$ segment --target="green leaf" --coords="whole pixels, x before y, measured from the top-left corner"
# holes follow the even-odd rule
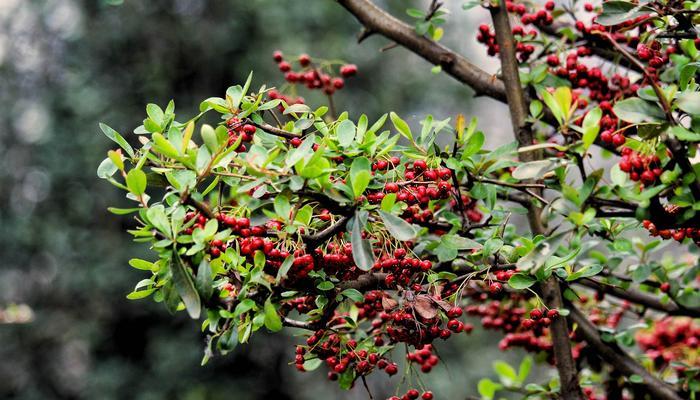
[[[171,261],[171,272],[174,285],[184,304],[187,311],[191,318],[196,319],[200,318],[201,308],[201,303],[199,295],[196,289],[190,273],[185,266],[176,250],[174,248],[173,251]]]
[[[105,158],[100,164],[97,169],[97,176],[102,179],[108,179],[112,177],[118,170],[118,168],[110,158]]]
[[[369,160],[365,157],[358,157],[353,160],[350,170],[350,182],[353,193],[356,198],[362,195],[369,184],[371,180],[371,168]]]
[[[558,160],[544,159],[546,160],[539,160],[523,163],[517,166],[515,170],[512,173],[513,178],[521,180],[528,179],[539,178],[559,165],[560,161]]]
[[[499,376],[504,383],[509,383],[517,381],[518,379],[516,372],[512,366],[505,362],[500,360],[494,362],[493,366],[494,370]]]
[[[153,133],[152,138],[155,144],[154,149],[160,153],[168,157],[173,158],[177,158],[179,155],[177,148],[165,138],[162,134],[158,133]]]
[[[402,135],[411,141],[413,141],[413,137],[409,125],[395,113],[391,111],[390,118],[394,126],[399,132]]]
[[[205,299],[211,298],[213,291],[213,283],[212,270],[210,264],[205,257],[203,258],[198,267],[196,279],[196,284],[197,290],[201,297]]]
[[[652,103],[636,97],[633,97],[616,102],[613,108],[614,113],[622,120],[631,123],[657,122],[665,120],[665,115],[663,111],[656,103]]]
[[[287,274],[289,270],[293,264],[294,258],[294,256],[290,255],[284,260],[277,273],[276,278],[276,283],[279,283],[282,279],[286,278]]]
[[[318,368],[322,365],[322,360],[319,358],[311,358],[313,359],[306,360],[303,365],[304,369],[304,371],[312,371]]]
[[[110,139],[119,145],[123,149],[124,149],[131,158],[136,157],[133,149],[130,145],[124,138],[123,136],[113,129],[107,125],[103,123],[99,123],[99,126],[103,133]]]
[[[537,280],[533,276],[520,273],[516,273],[508,280],[508,284],[513,288],[519,290],[528,288],[532,286]]]
[[[273,332],[280,331],[283,327],[281,319],[274,304],[272,303],[270,298],[267,298],[264,305],[264,309],[265,315],[264,324],[267,329]]]
[[[144,194],[147,186],[147,176],[142,170],[138,169],[131,169],[127,174],[126,179],[127,187],[129,188],[130,192],[137,196],[140,196]]]
[[[518,373],[518,381],[521,383],[525,382],[525,381],[529,374],[531,370],[533,364],[533,360],[531,356],[525,356],[521,362],[519,366]]]
[[[372,267],[375,261],[374,256],[370,242],[366,239],[362,239],[362,232],[364,227],[362,223],[362,218],[360,218],[360,213],[359,211],[355,213],[351,235],[352,251],[353,259],[358,268],[364,271],[369,271]]]
[[[356,133],[356,129],[355,125],[352,121],[348,120],[342,120],[336,128],[336,133],[339,145],[344,148],[350,146],[354,141]]]
[[[683,111],[689,114],[694,115],[700,115],[700,92],[690,91],[686,91],[678,94],[676,102],[677,106]]]
[[[477,389],[480,395],[485,399],[490,400],[494,398],[497,390],[501,389],[501,385],[494,382],[490,379],[486,378],[482,378],[478,383]]]
[[[378,212],[386,227],[393,236],[396,239],[400,241],[407,241],[415,239],[417,232],[416,228],[401,218],[385,211],[379,210]]]
[[[165,237],[171,237],[172,235],[171,227],[170,222],[165,212],[163,205],[159,204],[148,208],[146,215],[148,222],[161,232],[167,236]]]
[[[602,116],[602,111],[599,107],[595,107],[587,113],[584,118],[582,126],[583,130],[582,138],[584,149],[587,150],[594,142],[598,135],[600,128],[599,122]]]
[[[669,132],[675,137],[680,140],[684,141],[695,142],[700,141],[700,133],[693,132],[681,126],[674,126],[669,128]]]
[[[208,124],[204,124],[200,129],[200,134],[207,148],[212,155],[217,152],[219,148],[219,145],[216,133],[214,128]]]
[[[354,301],[355,302],[362,302],[364,299],[364,295],[356,289],[352,288],[351,288],[343,290],[340,294],[342,294],[341,295],[350,299]]]
[[[152,271],[156,270],[157,268],[154,263],[141,259],[135,258],[130,260],[129,261],[129,265],[136,269]]]
[[[616,25],[641,16],[650,14],[656,12],[652,8],[645,6],[636,4],[626,1],[605,1],[603,4],[603,12],[596,18],[596,23],[606,26]]]
[[[333,283],[329,281],[322,281],[324,282],[320,282],[317,286],[318,289],[324,291],[332,290],[335,287]]]
[[[290,219],[291,209],[291,205],[287,196],[283,195],[279,195],[275,197],[273,205],[274,207],[275,213],[283,219],[286,220]]]

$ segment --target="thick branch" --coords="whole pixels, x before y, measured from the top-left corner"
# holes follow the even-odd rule
[[[506,92],[503,83],[494,76],[482,70],[471,63],[464,57],[444,46],[423,36],[418,35],[413,27],[401,21],[378,7],[371,0],[336,0],[357,18],[367,31],[380,34],[413,52],[435,65],[440,65],[443,71],[475,90],[478,95],[486,95],[501,101],[506,101]]]
[[[687,316],[695,318],[700,318],[700,310],[691,308],[686,308],[673,301],[664,303],[658,298],[652,294],[633,289],[623,289],[619,287],[603,283],[591,278],[587,278],[577,281],[576,283],[630,302],[652,309],[666,313],[670,315]]]
[[[581,334],[593,351],[617,370],[627,376],[638,375],[642,377],[642,384],[654,399],[667,400],[679,400],[682,398],[667,384],[651,374],[641,365],[621,349],[612,347],[612,346],[602,341],[597,329],[573,304],[568,304],[570,311],[569,318],[579,326],[577,332]]]
[[[310,251],[317,245],[326,241],[345,228],[346,225],[350,218],[347,216],[342,216],[338,221],[319,232],[312,235],[303,235],[302,238],[305,244]]]
[[[522,88],[519,76],[518,63],[515,52],[515,43],[510,25],[508,13],[505,7],[493,6],[489,10],[494,24],[501,62],[502,78],[504,82],[513,130],[517,140],[521,147],[533,145],[533,134],[530,126],[527,122],[528,112],[527,100]],[[561,384],[561,392],[564,399],[582,399],[582,393],[578,380],[578,372],[572,356],[567,323],[565,318],[558,318],[553,321],[551,330],[554,354]],[[561,308],[563,303],[560,288],[555,276],[551,276],[540,286],[546,304],[551,308]],[[534,235],[541,234],[546,231],[541,215],[541,208],[531,204],[528,210],[528,219]],[[523,153],[519,156],[522,161],[538,160],[543,158],[542,149]]]

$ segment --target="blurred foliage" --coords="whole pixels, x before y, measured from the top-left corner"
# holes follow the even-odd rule
[[[385,41],[373,37],[361,46],[356,44],[357,23],[334,1],[153,0],[149,1],[89,0],[0,0],[0,293],[0,306],[26,302],[34,311],[34,321],[23,325],[0,325],[0,398],[33,399],[275,399],[340,398],[337,389],[318,374],[298,374],[287,364],[292,358],[292,340],[255,339],[266,343],[238,348],[233,355],[199,367],[203,345],[196,327],[184,314],[172,319],[163,308],[148,301],[137,306],[124,299],[139,272],[127,267],[128,255],[148,257],[145,249],[132,243],[119,222],[129,220],[108,215],[105,207],[129,204],[118,191],[96,179],[95,170],[111,144],[99,131],[97,121],[104,121],[125,134],[140,124],[143,103],[164,104],[173,96],[179,110],[196,110],[198,99],[221,94],[231,83],[243,81],[250,70],[255,70],[257,82],[281,83],[282,77],[269,55],[278,48],[289,54],[309,53],[313,56],[344,59],[359,65],[360,73],[338,99],[339,108],[368,113],[371,120],[388,108],[417,120],[427,111],[441,119],[466,110],[470,91],[444,75],[431,75],[430,66],[401,48],[378,54]],[[484,334],[454,342],[464,351],[444,351],[451,369],[430,374],[436,388],[444,388],[444,395],[464,396],[477,374],[475,369],[488,370],[488,365],[471,368],[454,367],[493,357],[481,342],[495,340]],[[367,395],[358,389],[344,398],[363,398]],[[323,100],[304,94],[310,104]],[[378,396],[387,388],[373,385]],[[450,5],[457,13],[459,4]]]

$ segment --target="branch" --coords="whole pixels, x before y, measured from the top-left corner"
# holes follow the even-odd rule
[[[244,122],[251,124],[264,131],[273,135],[283,137],[288,139],[297,138],[301,138],[302,135],[295,133],[290,132],[280,128],[278,128],[263,122],[261,123],[257,123],[250,119],[248,119]]]
[[[594,279],[587,278],[576,281],[576,283],[630,302],[652,309],[666,313],[670,315],[683,316],[687,316],[695,318],[700,318],[700,310],[692,308],[687,308],[680,305],[674,301],[670,301],[665,303],[660,300],[655,296],[649,293],[633,289],[623,289],[619,287],[604,283]]]
[[[302,239],[306,245],[307,249],[313,249],[317,245],[326,241],[345,228],[346,225],[350,218],[347,216],[342,216],[337,222],[329,226],[323,230],[312,235],[302,235]]]
[[[445,72],[459,81],[472,87],[478,95],[486,95],[501,101],[506,101],[506,92],[504,84],[494,76],[482,70],[471,63],[465,58],[452,50],[438,43],[423,36],[418,35],[413,27],[401,21],[378,7],[371,0],[336,0],[353,15],[364,27],[364,32],[378,33],[404,47],[435,65],[440,65]],[[362,40],[369,35],[365,33],[360,36]]]
[[[518,63],[515,52],[515,42],[510,25],[507,9],[502,6],[491,6],[489,9],[493,22],[500,54],[502,76],[506,90],[506,95],[510,113],[513,130],[520,147],[528,146],[533,144],[533,133],[530,126],[526,121],[528,114],[527,100],[520,81]],[[553,321],[551,328],[554,355],[561,384],[561,392],[564,399],[582,399],[582,393],[578,380],[578,373],[572,354],[567,323],[565,318],[558,318]],[[547,305],[551,308],[560,308],[562,304],[561,292],[557,278],[551,275],[541,286],[542,294]],[[546,231],[541,214],[541,208],[532,203],[528,209],[528,218],[533,235],[542,234]],[[530,161],[543,159],[542,149],[519,154],[521,161]]]
[[[190,205],[196,209],[208,218],[211,219],[215,219],[216,215],[212,212],[208,205],[202,202],[200,202],[191,197],[190,193],[187,190],[181,194],[180,201],[184,204]]]
[[[569,303],[567,305],[570,311],[569,318],[578,325],[577,331],[581,334],[588,344],[596,354],[626,376],[637,375],[642,377],[643,382],[641,383],[652,396],[651,397],[655,399],[666,400],[681,400],[681,397],[677,394],[673,388],[658,378],[649,373],[646,369],[621,349],[615,347],[602,341],[597,329],[574,305]]]

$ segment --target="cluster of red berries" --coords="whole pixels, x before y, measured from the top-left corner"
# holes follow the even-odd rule
[[[700,228],[696,228],[688,227],[690,228],[667,229],[657,229],[656,225],[651,220],[644,220],[641,225],[654,237],[658,236],[664,239],[673,239],[681,243],[686,238],[692,239],[696,244],[700,245]]]
[[[660,42],[656,40],[652,40],[649,45],[643,43],[639,43],[636,48],[637,55],[640,60],[648,63],[647,71],[651,74],[655,74],[659,68],[663,67],[669,60],[668,54],[661,53],[662,46]],[[670,47],[667,49],[674,49],[671,52],[675,51],[675,47]]]
[[[280,308],[280,312],[284,315],[288,314],[290,311],[295,310],[301,314],[309,312],[316,308],[315,299],[317,298],[314,296],[303,296],[299,297],[296,297],[283,302],[282,303]]]
[[[363,272],[358,268],[356,266],[352,257],[352,243],[347,243],[340,245],[333,243],[329,243],[327,246],[327,252],[325,253],[319,248],[314,250],[319,257],[321,262],[321,268],[329,275],[333,275],[342,281],[350,280],[354,279]]]
[[[619,165],[620,170],[629,174],[630,179],[634,181],[640,181],[647,186],[654,184],[661,175],[663,171],[661,167],[659,157],[653,154],[649,155],[645,155],[637,152],[630,148],[624,147],[621,152],[622,156]]]
[[[195,228],[203,229],[208,221],[207,217],[197,212],[190,211],[186,213],[184,221],[186,225],[191,221],[195,221],[192,225],[184,229],[184,233],[190,235],[192,234]]]
[[[527,60],[535,52],[535,46],[523,42],[526,40],[530,40],[537,36],[538,32],[534,30],[531,30],[526,33],[523,27],[517,26],[512,29],[512,33],[516,36],[516,53],[519,59],[523,62]],[[477,41],[486,45],[487,47],[487,54],[490,56],[494,56],[498,54],[500,50],[500,47],[496,40],[496,35],[487,24],[481,24],[479,27],[479,32],[477,35]]]
[[[423,400],[432,400],[434,397],[432,391],[425,391],[421,394],[417,389],[409,389],[404,395],[400,397],[396,396],[393,396],[387,399],[390,400],[414,400],[419,399],[419,397]]]
[[[358,343],[353,339],[344,341],[339,334],[335,333],[328,335],[325,330],[319,330],[305,340],[308,347],[296,346],[295,362],[297,370],[304,371],[304,362],[314,358],[324,360],[329,369],[328,376],[329,380],[337,380],[339,375],[353,368],[358,375],[368,375],[375,367],[383,370],[390,376],[398,373],[398,365],[390,362],[377,352],[371,352],[365,349],[357,350]]]
[[[637,333],[636,338],[638,344],[650,359],[652,359],[658,367],[666,365],[673,361],[681,362],[685,361],[692,365],[700,366],[700,361],[695,356],[700,345],[700,325],[694,323],[691,318],[673,318],[669,317],[655,323],[653,327],[649,330],[641,331]],[[682,368],[680,365],[676,368]]]
[[[430,344],[427,344],[416,348],[414,352],[408,352],[406,355],[408,362],[413,363],[420,365],[421,372],[428,373],[439,363],[439,359],[437,355],[433,354],[434,347]]]
[[[530,313],[530,318],[522,320],[521,326],[525,329],[531,329],[537,326],[547,327],[550,326],[553,319],[559,316],[559,312],[555,309],[543,310],[537,309],[533,309]]]
[[[246,123],[244,124],[238,117],[232,117],[225,122],[228,129],[228,145],[231,146],[237,141],[240,136],[242,144],[234,151],[239,152],[245,152],[247,148],[245,144],[251,142],[257,129],[254,125]]]
[[[403,248],[397,248],[392,255],[385,254],[374,263],[373,269],[378,270],[382,270],[387,273],[385,283],[387,287],[396,287],[396,285],[408,286],[415,274],[428,271],[432,268],[432,263],[428,260],[423,260],[407,257],[407,250]]]
[[[298,104],[305,104],[305,100],[302,96],[292,97],[284,94],[276,90],[269,90],[268,95],[269,99],[273,100],[278,99],[289,105]],[[282,103],[278,107],[279,112],[284,112],[285,107]]]
[[[215,239],[210,242],[209,250],[208,248],[208,250],[212,257],[215,258],[219,257],[227,248],[228,247],[226,243],[219,239]]]
[[[353,76],[357,74],[357,66],[353,64],[342,65],[339,71],[341,76],[334,77],[329,74],[322,72],[312,64],[312,60],[310,56],[306,54],[300,55],[297,60],[302,69],[298,71],[293,71],[291,63],[284,60],[283,54],[279,51],[273,52],[273,58],[278,64],[279,69],[285,74],[285,80],[292,84],[302,83],[309,89],[319,89],[328,95],[332,95],[335,91],[343,88],[345,84],[344,78]]]

